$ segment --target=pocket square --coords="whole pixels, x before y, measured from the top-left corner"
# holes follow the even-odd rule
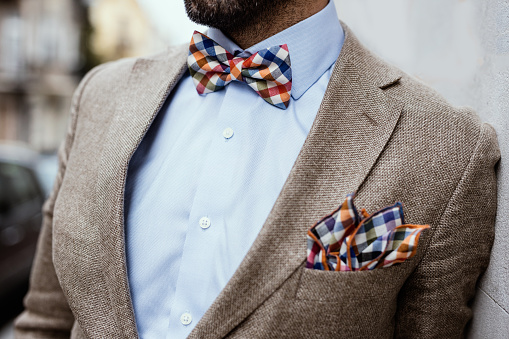
[[[413,225],[404,223],[404,219],[402,203],[398,202],[394,205],[382,209],[371,216],[363,208],[359,214],[353,202],[355,194],[349,194],[341,206],[331,214],[321,220],[307,231],[307,268],[334,271],[359,271],[387,267],[400,263],[412,257],[416,254],[418,242],[422,231],[430,227],[427,225]]]

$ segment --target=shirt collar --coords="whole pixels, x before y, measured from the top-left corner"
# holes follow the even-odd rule
[[[277,45],[287,44],[289,49],[292,72],[292,98],[297,100],[334,64],[340,53],[344,40],[344,32],[338,18],[334,1],[329,1],[328,5],[318,13],[248,48],[243,50],[219,30],[214,28],[210,28],[207,35],[232,54],[245,54],[250,55],[264,49]]]

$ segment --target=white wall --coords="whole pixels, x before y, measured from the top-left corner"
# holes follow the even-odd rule
[[[476,0],[480,5],[480,22],[478,31],[483,52],[483,63],[477,70],[470,91],[471,95],[475,100],[474,106],[483,118],[494,126],[497,132],[502,155],[499,171],[499,199],[497,221],[497,231],[490,266],[481,283],[481,291],[478,295],[475,306],[478,316],[474,320],[471,338],[509,338],[509,210],[509,105],[509,1],[495,0]]]
[[[467,88],[473,81],[477,70],[482,63],[483,51],[479,34],[479,5],[482,1],[466,0],[461,1],[447,0],[386,0],[382,1],[372,0],[335,0],[339,17],[352,28],[356,35],[370,48],[386,60],[391,62],[409,73],[422,79],[445,95],[452,103],[474,105]]]

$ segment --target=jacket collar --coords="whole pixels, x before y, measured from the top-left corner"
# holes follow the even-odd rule
[[[314,123],[285,184],[261,231],[243,261],[226,286],[191,333],[190,337],[224,337],[270,296],[306,259],[306,230],[342,202],[346,194],[357,190],[365,179],[389,139],[402,111],[402,104],[386,95],[384,89],[396,84],[401,77],[400,71],[384,63],[362,46],[344,23],[345,41]],[[130,159],[165,100],[186,69],[187,46],[182,46],[162,55],[148,59],[139,59],[134,66],[128,82],[120,92],[117,109],[104,146],[97,183],[97,221],[101,230],[101,255],[105,258],[104,262],[116,263],[103,268],[104,275],[112,306],[124,336],[132,338],[137,336],[127,277],[124,242],[123,200],[127,169]],[[285,239],[285,244],[281,247],[280,239]],[[129,129],[134,133],[124,133]]]

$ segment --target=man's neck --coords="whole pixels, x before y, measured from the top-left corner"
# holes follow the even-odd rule
[[[328,0],[297,0],[290,5],[284,6],[279,6],[282,8],[272,8],[268,9],[241,27],[224,32],[232,40],[241,48],[245,49],[258,43],[276,34],[321,11],[328,4]]]

